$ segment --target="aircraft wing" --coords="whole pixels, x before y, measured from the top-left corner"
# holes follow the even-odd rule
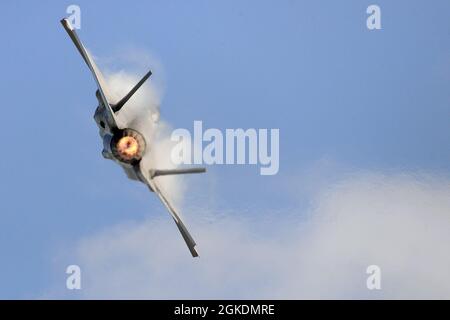
[[[106,84],[102,75],[100,71],[96,65],[94,61],[80,40],[75,30],[68,20],[69,19],[62,19],[61,22],[64,28],[68,34],[84,60],[88,67],[91,71],[97,85],[99,97],[105,107],[107,111],[108,120],[110,127],[117,127],[116,118],[111,106],[108,101],[108,97],[111,101],[111,95],[108,93]]]
[[[186,227],[180,218],[176,211],[161,191],[157,183],[154,178],[146,179],[149,186],[159,198],[168,210],[176,224],[191,253],[193,257],[198,257],[198,254],[195,248],[196,244],[194,240],[188,231]]]

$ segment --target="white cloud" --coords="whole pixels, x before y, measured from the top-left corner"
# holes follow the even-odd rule
[[[450,298],[450,180],[429,175],[408,175],[360,173],[350,178],[340,180],[327,187],[317,188],[308,212],[277,212],[279,223],[275,223],[269,212],[254,212],[237,219],[235,215],[212,216],[206,208],[195,219],[189,214],[193,234],[199,245],[200,259],[192,259],[173,223],[168,217],[116,226],[82,241],[77,248],[77,260],[83,271],[83,288],[81,294],[87,298]],[[382,291],[369,291],[366,287],[366,267],[372,264],[380,265],[382,273]],[[271,233],[264,232],[271,227]]]

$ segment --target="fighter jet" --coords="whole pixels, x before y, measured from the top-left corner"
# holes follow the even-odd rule
[[[100,135],[103,141],[103,149],[102,153],[103,157],[114,161],[122,167],[129,178],[144,183],[151,191],[155,193],[165,206],[173,218],[193,257],[199,257],[195,248],[196,244],[186,227],[173,207],[162,192],[155,178],[159,176],[193,173],[202,173],[207,170],[203,168],[175,169],[165,169],[155,168],[148,171],[144,170],[141,162],[150,141],[146,141],[141,133],[134,129],[120,126],[117,120],[117,114],[124,106],[126,109],[126,103],[151,75],[152,71],[148,71],[140,81],[122,99],[115,103],[111,103],[112,99],[109,96],[106,84],[99,70],[94,61],[80,40],[75,30],[67,18],[60,20],[63,26],[91,72],[98,88],[96,92],[96,97],[99,103],[94,115],[94,119],[99,128]]]

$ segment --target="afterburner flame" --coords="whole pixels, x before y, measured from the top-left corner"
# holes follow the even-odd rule
[[[124,158],[127,159],[131,159],[137,155],[139,151],[139,144],[137,140],[134,137],[130,136],[123,136],[117,143],[117,150],[120,155]]]

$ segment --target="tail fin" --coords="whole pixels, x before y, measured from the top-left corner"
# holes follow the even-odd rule
[[[152,74],[151,70],[144,75],[144,76],[130,91],[127,95],[126,95],[117,103],[111,106],[114,112],[118,112],[124,105],[133,95],[142,85]]]

